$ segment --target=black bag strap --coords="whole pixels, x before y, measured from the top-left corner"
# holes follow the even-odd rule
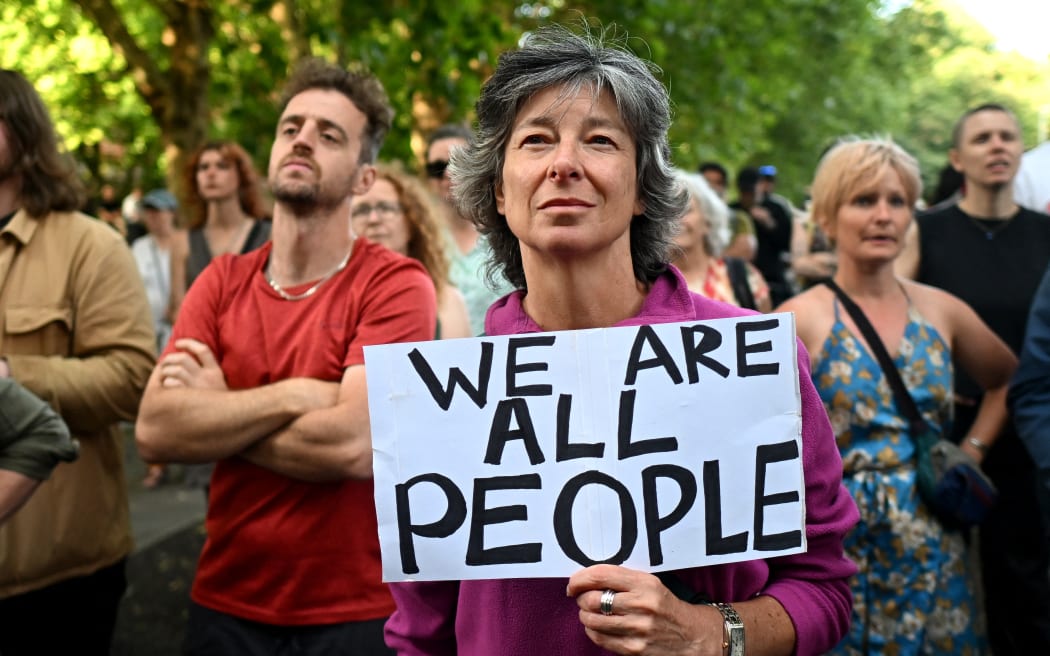
[[[747,264],[743,259],[735,257],[728,256],[724,258],[731,287],[735,296],[742,307],[748,309],[757,310],[757,306],[749,282]]]
[[[884,345],[881,339],[859,306],[830,278],[821,282],[832,290],[866,340],[877,360],[893,392],[898,407],[908,420],[912,429],[912,435],[917,435],[928,428],[928,424],[920,412]]]

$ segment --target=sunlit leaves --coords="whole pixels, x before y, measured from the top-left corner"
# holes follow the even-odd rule
[[[917,154],[928,177],[944,162],[952,122],[970,104],[996,99],[1014,105],[1028,135],[1035,135],[1039,110],[1050,112],[1050,66],[994,51],[988,32],[939,0],[881,2],[877,0],[721,0],[520,1],[510,0],[200,0],[190,3],[159,0],[15,0],[0,4],[0,65],[20,69],[40,88],[68,145],[97,178],[124,184],[140,172],[149,183],[165,175],[164,146],[188,145],[205,136],[230,138],[242,143],[264,168],[272,138],[278,92],[296,58],[313,55],[344,63],[362,61],[382,79],[398,114],[382,155],[418,165],[424,135],[444,121],[470,121],[476,97],[502,51],[515,47],[522,35],[547,21],[617,27],[635,53],[656,61],[675,105],[671,135],[676,162],[690,169],[703,159],[718,158],[734,169],[745,164],[776,163],[782,189],[798,197],[810,178],[818,155],[831,140],[846,133],[889,134]],[[96,18],[101,10],[112,11],[128,39],[108,39]],[[187,76],[194,62],[172,61],[173,52],[186,57],[203,47],[205,71]],[[197,96],[207,101],[199,116],[171,118]],[[205,10],[208,24],[179,23],[194,6]],[[123,145],[123,160],[101,156],[102,142]],[[134,63],[129,48],[146,54]]]

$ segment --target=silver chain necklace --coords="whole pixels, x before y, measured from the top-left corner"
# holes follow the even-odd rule
[[[324,283],[345,268],[349,260],[353,250],[353,243],[350,248],[344,257],[334,269],[321,278],[307,290],[299,294],[290,294],[281,287],[272,276],[271,270],[272,266],[272,262],[268,256],[267,264],[265,270],[265,277],[267,282],[274,291],[285,300],[294,301],[304,300],[314,294],[320,287]]]

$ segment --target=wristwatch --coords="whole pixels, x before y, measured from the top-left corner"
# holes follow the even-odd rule
[[[724,656],[744,656],[744,623],[736,611],[730,604],[719,602],[711,602],[710,605],[716,608],[721,614],[724,620],[723,651]]]

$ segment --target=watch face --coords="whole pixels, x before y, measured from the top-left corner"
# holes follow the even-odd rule
[[[723,603],[715,603],[714,605],[721,613],[724,619],[726,635],[728,636],[728,652],[729,656],[744,656],[744,626],[742,620],[739,615],[731,605]]]
[[[729,652],[730,656],[744,656],[744,628],[742,624],[729,626]]]

